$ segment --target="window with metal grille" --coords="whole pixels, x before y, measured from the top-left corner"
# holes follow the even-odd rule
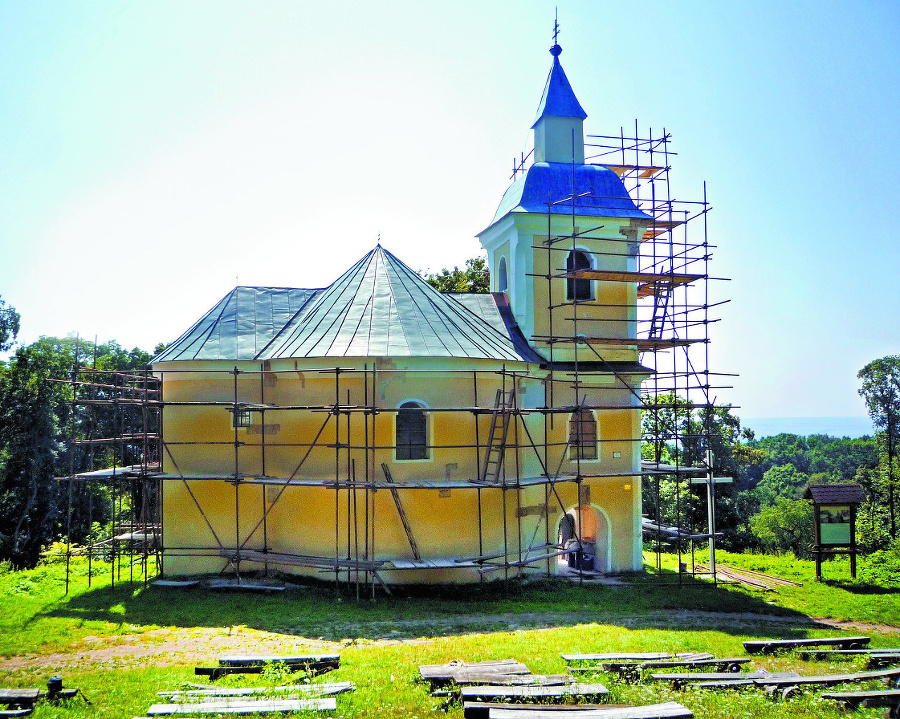
[[[593,413],[587,409],[581,409],[572,414],[569,425],[569,459],[593,460],[598,458],[597,445],[597,425]]]
[[[589,300],[593,299],[591,280],[578,278],[567,278],[566,300]],[[587,253],[577,250],[573,250],[567,255],[566,264],[567,271],[591,269],[591,262]]]
[[[427,418],[423,406],[416,402],[409,401],[400,405],[396,419],[396,460],[415,460],[428,458],[427,433]]]

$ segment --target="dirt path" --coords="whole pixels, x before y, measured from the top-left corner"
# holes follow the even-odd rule
[[[408,643],[429,643],[431,639],[412,639],[411,636],[444,636],[488,626],[504,631],[607,622],[626,627],[733,627],[744,628],[771,625],[821,628],[900,635],[900,627],[770,615],[680,611],[652,617],[641,616],[631,619],[574,613],[535,613],[446,618],[438,620],[404,620],[343,625],[338,629],[348,637],[369,637],[373,639],[346,639],[339,641],[327,641],[258,630],[245,627],[184,629],[166,628],[105,638],[87,637],[78,641],[65,653],[31,654],[0,660],[0,671],[17,671],[35,669],[61,671],[76,666],[83,668],[87,666],[133,667],[202,664],[224,654],[265,655],[283,655],[313,653],[336,653],[348,645],[362,643],[372,647]]]

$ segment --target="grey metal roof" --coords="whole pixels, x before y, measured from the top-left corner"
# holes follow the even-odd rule
[[[187,331],[154,359],[150,363],[181,360],[252,360],[284,326],[320,290],[267,287],[236,287],[221,300]]]
[[[618,175],[607,167],[599,165],[574,165],[563,163],[534,163],[526,172],[518,177],[505,193],[495,214],[492,224],[510,212],[547,213],[549,200],[549,211],[554,214],[572,214],[572,203],[563,201],[575,195],[575,215],[650,219],[648,215],[637,208]]]
[[[557,56],[555,54],[553,62],[532,127],[544,116],[566,117],[574,117],[584,119],[588,116],[577,99]]]
[[[523,354],[505,330],[502,319],[498,323],[478,300],[468,304],[475,309],[477,305],[489,317],[488,321],[452,296],[442,294],[429,285],[421,276],[379,245],[360,260],[330,286],[319,292],[313,300],[285,326],[259,355],[259,359],[314,357],[448,357],[493,359],[508,361],[535,361],[533,353]]]

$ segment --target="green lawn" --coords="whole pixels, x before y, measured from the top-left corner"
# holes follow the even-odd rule
[[[511,657],[524,661],[535,673],[557,673],[566,670],[560,652],[617,651],[709,651],[720,656],[743,656],[742,641],[749,638],[827,636],[841,630],[814,625],[809,616],[884,625],[868,633],[874,646],[900,646],[900,604],[900,586],[890,580],[881,585],[850,579],[847,563],[827,563],[824,582],[814,582],[814,564],[789,558],[718,553],[719,562],[802,581],[803,587],[787,587],[768,593],[676,576],[671,573],[624,578],[619,586],[577,585],[547,580],[522,586],[495,584],[458,591],[422,590],[357,602],[352,591],[337,600],[332,585],[305,587],[276,595],[220,594],[205,589],[169,590],[119,582],[110,587],[108,566],[100,565],[89,590],[84,566],[78,564],[68,596],[64,595],[64,574],[59,566],[43,566],[33,571],[0,573],[0,686],[42,686],[52,674],[62,673],[66,686],[80,687],[95,705],[40,706],[34,717],[141,717],[160,689],[172,689],[194,680],[193,665],[214,661],[231,639],[240,638],[246,646],[284,647],[283,652],[316,646],[342,654],[342,668],[314,681],[353,680],[358,691],[338,698],[338,717],[462,717],[460,706],[444,712],[416,679],[418,664]],[[598,676],[611,690],[610,702],[651,703],[675,699],[694,710],[697,717],[839,717],[837,707],[811,692],[785,703],[773,703],[759,691],[726,693],[672,690],[656,683],[622,684],[614,676]],[[753,666],[776,670],[795,668],[808,674],[861,669],[862,661],[800,662],[788,656],[754,659]],[[228,678],[219,683],[255,685],[285,681],[283,676]],[[854,716],[880,717],[880,710],[864,710]],[[166,642],[177,636],[181,643],[170,651]],[[138,648],[150,651],[144,659],[136,656]]]

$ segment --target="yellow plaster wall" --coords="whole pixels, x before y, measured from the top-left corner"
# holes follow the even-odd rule
[[[414,398],[434,409],[460,405],[492,406],[500,375],[482,373],[475,388],[471,374],[381,372],[374,385],[360,375],[341,375],[341,402],[364,406],[367,394],[383,410],[367,423],[365,414],[341,415],[338,438],[345,445],[335,452],[335,417],[327,412],[304,409],[266,410],[266,476],[308,482],[333,482],[336,474],[344,484],[354,468],[358,479],[384,479],[380,464],[386,461],[397,484],[426,480],[469,480],[478,476],[475,429],[482,445],[486,444],[492,415],[463,411],[427,413],[434,448],[426,461],[397,462],[393,450],[397,404]],[[243,482],[237,490],[225,480],[164,481],[165,547],[191,547],[201,554],[220,543],[230,550],[248,538],[269,504],[273,505],[265,521],[266,544],[272,552],[333,557],[346,557],[349,526],[351,556],[366,549],[366,507],[369,513],[369,542],[378,558],[413,558],[391,492],[356,490],[356,496],[325,486],[289,486],[275,502],[281,487]],[[398,492],[424,558],[475,557],[479,551],[479,490],[459,487],[419,489],[398,487]],[[231,475],[235,471],[231,405],[217,406],[171,405],[164,410],[164,435],[176,464],[166,457],[166,472],[188,476]],[[481,490],[482,551],[487,554],[528,547],[533,541],[543,545],[547,533],[554,542],[561,510],[552,496],[549,510],[542,510],[546,487],[539,485],[505,492],[492,487]],[[335,402],[334,376],[301,369],[282,373],[275,368],[260,381],[259,374],[239,378],[239,400],[250,403],[315,406]],[[562,455],[568,432],[568,415],[555,415],[552,424],[540,411],[524,415],[531,438],[519,427],[519,455],[512,446],[517,436],[511,428],[507,440],[506,475],[526,477],[539,477],[543,466],[529,444],[543,445],[545,427],[550,441],[560,445],[547,453],[549,471],[574,471],[575,463]],[[631,569],[634,561],[632,526],[636,490],[626,491],[624,485],[639,487],[639,482],[624,478],[592,477],[583,481],[590,489],[591,501],[608,515],[613,538],[614,570]],[[601,457],[594,470],[628,472],[632,466],[637,444],[628,440],[639,413],[625,409],[597,412]],[[187,402],[210,398],[227,403],[235,396],[233,376],[204,375],[195,384],[175,375],[164,387],[164,398]],[[239,472],[249,479],[262,473],[261,431],[239,428]],[[206,559],[180,557],[174,548],[165,554],[165,571],[174,574],[221,571],[226,561],[217,556]],[[475,581],[480,576],[471,570],[438,571],[393,573],[385,581]],[[592,403],[629,403],[628,390],[609,388],[588,399]],[[531,388],[516,395],[536,406],[544,404],[543,386],[534,380],[522,380]],[[564,482],[556,486],[568,509],[578,504],[576,485]],[[263,527],[257,527],[246,547],[263,549]],[[560,388],[556,394],[556,405],[571,404],[575,395]],[[316,448],[306,447],[325,423]],[[365,453],[366,437],[377,445],[374,453]],[[545,561],[525,572],[546,571]],[[284,570],[308,574],[307,569],[285,566]],[[213,441],[222,445],[177,444]],[[583,463],[582,474],[590,474],[588,463]],[[254,412],[254,427],[263,416]],[[235,507],[241,520],[235,528]]]

